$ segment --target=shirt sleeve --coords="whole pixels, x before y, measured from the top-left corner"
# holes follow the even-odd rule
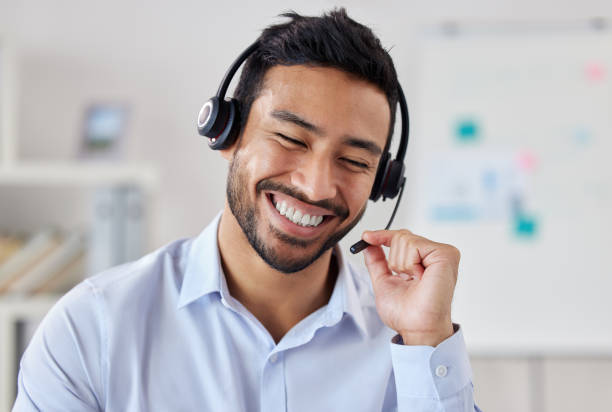
[[[397,335],[391,340],[391,354],[397,394],[397,408],[398,412],[417,411],[481,412],[479,408],[474,404],[473,395],[472,372],[460,325],[454,324],[455,333],[436,347],[403,345],[401,340],[401,336]]]
[[[21,360],[18,378],[18,394],[12,412],[47,411],[96,411],[103,410],[104,400],[102,393],[103,336],[100,319],[100,313],[97,308],[95,288],[86,281],[75,287],[58,301],[45,317],[36,331]]]

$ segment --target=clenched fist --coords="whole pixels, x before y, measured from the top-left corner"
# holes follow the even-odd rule
[[[458,249],[451,245],[434,242],[405,230],[394,230],[365,231],[362,238],[371,245],[365,250],[365,262],[372,280],[378,314],[383,322],[402,336],[405,345],[423,345],[436,346],[454,333],[451,318],[451,303],[457,279],[460,256]],[[389,247],[388,260],[383,251],[382,246]]]

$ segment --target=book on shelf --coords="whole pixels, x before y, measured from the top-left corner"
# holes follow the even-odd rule
[[[78,283],[83,280],[86,266],[85,251],[83,249],[75,255],[74,259],[70,261],[59,271],[52,275],[32,288],[30,293],[34,295],[41,294],[62,294],[68,291]]]
[[[24,239],[18,236],[14,236],[4,235],[0,234],[0,266],[15,253],[24,246]]]
[[[12,254],[0,267],[0,293],[6,292],[12,283],[20,277],[48,255],[56,247],[58,242],[56,236],[55,231],[51,229],[43,229],[29,238],[26,242],[23,248]]]
[[[26,295],[44,293],[62,293],[68,290],[82,279],[84,272],[85,239],[83,233],[77,231],[64,234],[52,229],[44,229],[32,236],[25,243],[22,248],[14,252],[4,263],[0,264],[0,294]]]

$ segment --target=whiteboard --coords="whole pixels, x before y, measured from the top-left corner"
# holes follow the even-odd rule
[[[408,156],[410,191],[406,196],[405,226],[428,238],[457,246],[462,253],[459,279],[453,303],[453,320],[462,324],[469,350],[473,353],[512,354],[612,354],[612,66],[612,34],[603,30],[575,30],[503,31],[447,35],[428,34],[416,59],[419,65],[418,88],[411,109],[413,127]]]

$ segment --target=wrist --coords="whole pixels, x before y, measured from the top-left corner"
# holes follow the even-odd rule
[[[402,339],[404,345],[421,346],[430,346],[435,347],[454,334],[454,328],[452,322],[448,322],[448,324],[439,329],[428,331],[400,331],[398,332]]]

